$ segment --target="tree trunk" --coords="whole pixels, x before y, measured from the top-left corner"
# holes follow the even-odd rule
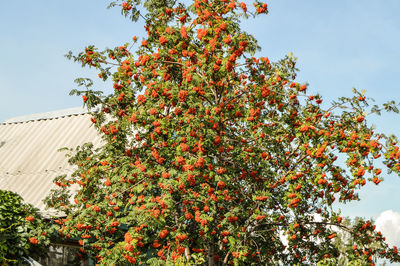
[[[211,240],[211,243],[209,244],[208,251],[208,266],[215,266],[214,257],[214,240]]]

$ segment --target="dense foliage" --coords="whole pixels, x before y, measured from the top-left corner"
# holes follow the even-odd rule
[[[135,46],[138,38],[133,36],[133,43],[101,51],[91,45],[78,55],[70,54],[66,57],[98,70],[100,79],[113,81],[114,93],[106,95],[92,89],[92,80],[80,78],[76,80],[84,89],[71,92],[82,96],[84,102],[93,114],[92,121],[105,143],[99,148],[88,144],[78,148],[70,161],[78,169],[70,176],[57,177],[55,182],[60,188],[48,198],[49,206],[65,212],[67,217],[62,220],[61,236],[68,238],[78,237],[83,257],[88,253],[104,265],[141,262],[153,265],[183,262],[212,265],[231,264],[250,265],[312,263],[326,259],[339,257],[341,252],[351,259],[372,263],[378,257],[399,260],[397,248],[387,246],[381,233],[376,231],[372,221],[360,220],[353,226],[342,223],[342,216],[331,207],[336,200],[345,203],[359,199],[357,192],[368,182],[379,184],[383,179],[377,161],[386,165],[388,170],[398,173],[400,168],[400,154],[396,139],[375,131],[366,123],[366,116],[383,110],[398,111],[393,104],[369,107],[363,92],[354,91],[354,97],[343,97],[324,109],[321,96],[307,93],[307,84],[296,82],[295,58],[290,55],[278,62],[270,62],[267,57],[255,58],[254,53],[259,49],[256,39],[240,29],[240,19],[268,13],[267,4],[256,0],[250,5],[234,0],[196,0],[192,1],[146,0],[141,8],[139,0],[122,2],[114,1],[109,6],[121,6],[123,15],[144,22],[148,35]],[[341,249],[333,241],[344,229],[353,240],[353,247]]]
[[[0,265],[12,265],[20,263],[24,261],[24,259],[29,257],[36,258],[46,255],[46,247],[49,243],[49,239],[44,231],[46,228],[46,224],[36,209],[31,205],[25,204],[20,196],[10,191],[0,190]]]

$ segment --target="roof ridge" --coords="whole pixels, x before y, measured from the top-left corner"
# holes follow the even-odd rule
[[[3,122],[0,123],[0,125],[3,124],[9,124],[22,123],[32,121],[47,120],[65,117],[68,116],[72,116],[81,115],[89,113],[88,109],[87,109],[83,107],[72,107],[74,108],[70,108],[58,110],[47,112],[33,114],[14,117],[7,119]],[[96,108],[94,108],[94,111],[96,111]]]

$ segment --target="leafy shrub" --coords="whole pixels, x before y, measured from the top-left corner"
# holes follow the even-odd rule
[[[0,264],[6,265],[9,264],[16,264],[23,261],[27,257],[37,258],[46,254],[46,247],[49,243],[49,237],[44,231],[46,224],[36,208],[29,204],[24,203],[22,198],[16,193],[9,191],[0,190]]]

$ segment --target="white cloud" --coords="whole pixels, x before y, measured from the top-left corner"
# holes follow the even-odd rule
[[[392,210],[389,210],[382,212],[378,217],[375,222],[377,231],[381,231],[382,233],[386,238],[387,243],[392,246],[394,245],[398,247],[400,247],[400,212],[396,212]]]

